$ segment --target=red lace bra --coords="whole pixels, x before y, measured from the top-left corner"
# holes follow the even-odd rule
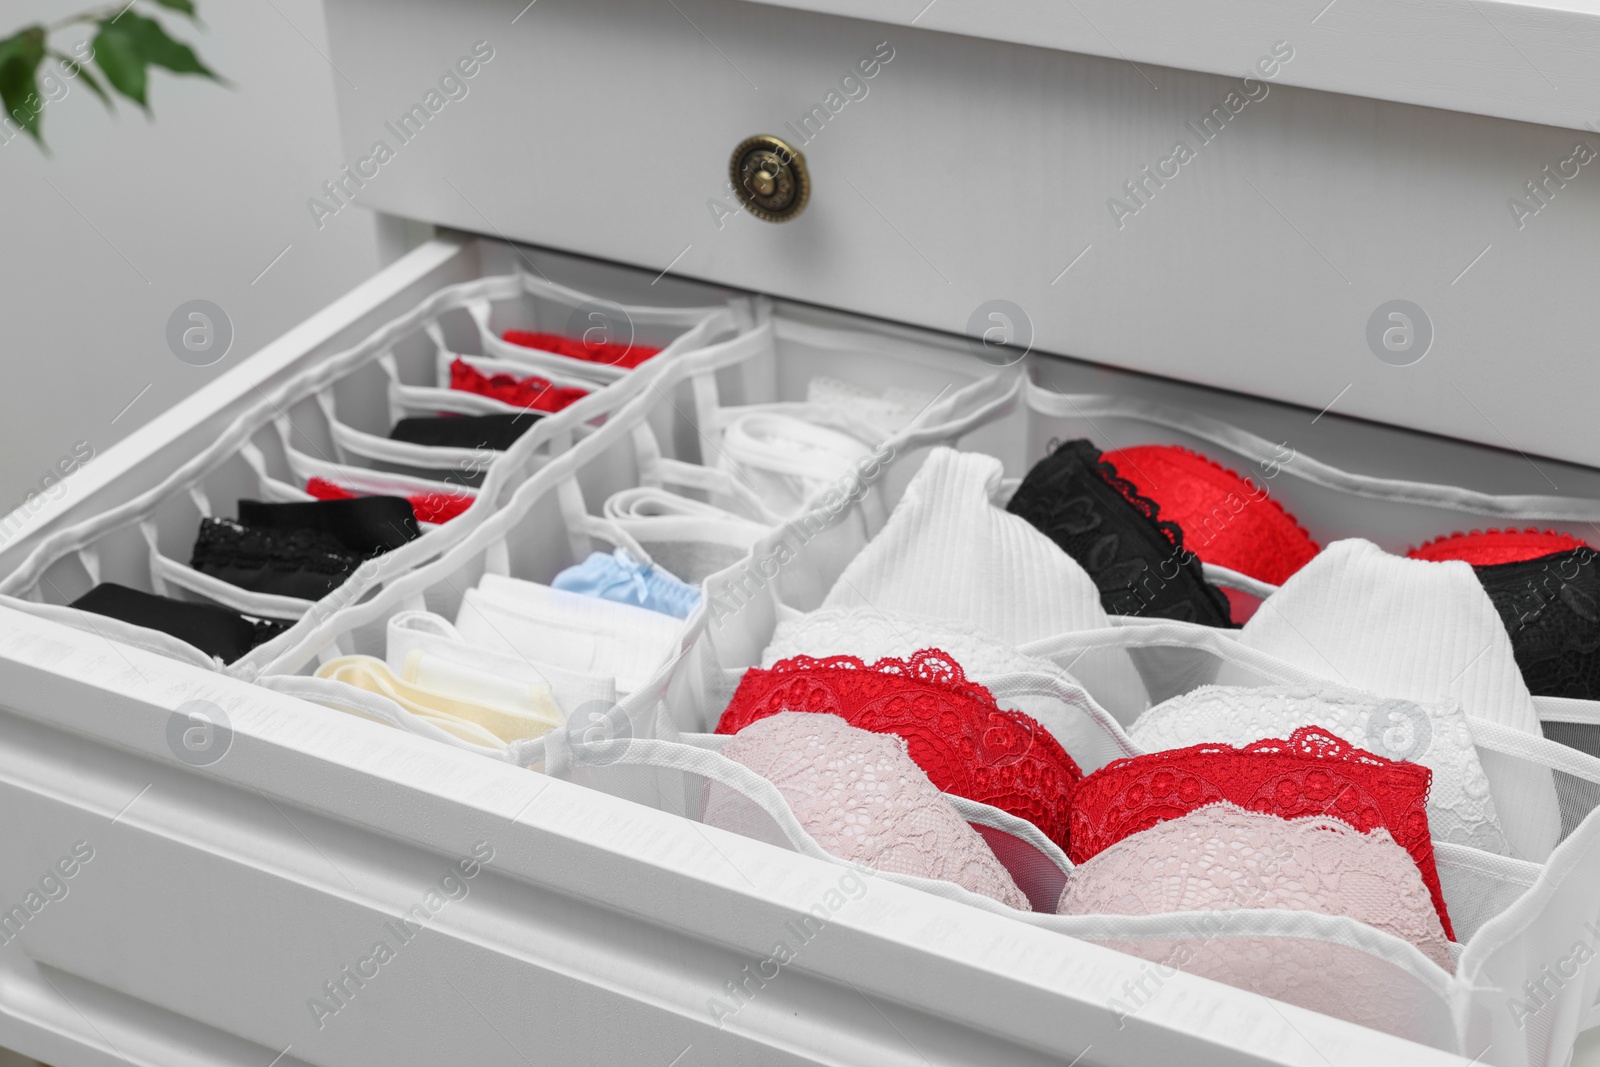
[[[580,339],[575,339],[556,334],[519,330],[506,330],[502,336],[504,341],[521,346],[558,354],[589,362],[632,369],[658,353],[661,349],[640,345],[623,345],[607,342],[598,343]]]
[[[452,361],[450,368],[450,388],[490,397],[515,406],[546,412],[557,412],[588,394],[584,389],[558,386],[536,375],[518,379],[510,374],[499,373],[487,375],[459,358]]]
[[[1566,534],[1529,528],[1524,530],[1515,529],[1459,532],[1435,539],[1409,551],[1408,558],[1430,561],[1462,560],[1477,567],[1524,561],[1586,547],[1584,541]]]
[[[404,497],[412,506],[417,521],[437,524],[446,522],[465,512],[475,499],[472,495],[431,492],[411,495]],[[354,499],[361,495],[319,477],[313,477],[307,483],[304,490],[318,500]]]
[[[1221,800],[1288,819],[1320,815],[1336,818],[1365,833],[1381,826],[1412,856],[1431,895],[1446,935],[1454,939],[1435,863],[1426,810],[1432,771],[1420,764],[1393,761],[1358,748],[1314,725],[1297,728],[1287,740],[1267,739],[1239,748],[1221,744],[1203,744],[1114,761],[1078,782],[1071,798],[1069,858],[1079,864],[1128,836]]]
[[[1176,522],[1183,531],[1186,547],[1204,562],[1224,567],[1278,586],[1319,552],[1317,544],[1291,514],[1249,480],[1198,453],[1173,445],[1146,445],[1109,452],[1104,455],[1124,477],[1132,480],[1142,494],[1159,504],[1161,518]]]
[[[990,805],[1032,823],[1064,849],[1067,843],[1068,807],[1073,784],[1083,776],[1075,762],[1050,733],[1028,715],[999,708],[987,688],[967,680],[961,666],[940,649],[920,649],[907,660],[886,657],[868,665],[854,655],[817,658],[802,655],[779,661],[771,669],[749,668],[715,729],[718,734],[733,734],[753,722],[784,711],[834,713],[852,726],[874,732],[895,734],[906,740],[911,758],[941,790]]]

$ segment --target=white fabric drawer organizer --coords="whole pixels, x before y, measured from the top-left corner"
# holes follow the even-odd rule
[[[55,625],[30,633],[20,611],[42,613],[54,621],[76,612],[10,599],[4,617],[19,650],[6,659],[19,696],[18,715],[6,720],[14,742],[9,780],[37,807],[41,848],[56,847],[45,828],[71,826],[102,809],[139,838],[120,847],[109,841],[101,850],[121,871],[177,848],[180,867],[231,867],[245,897],[282,890],[286,877],[303,883],[290,906],[351,933],[346,909],[404,910],[383,902],[438,848],[399,825],[376,838],[370,802],[316,801],[305,791],[315,787],[290,787],[288,794],[229,774],[288,773],[323,745],[330,781],[376,774],[349,765],[357,749],[390,766],[371,780],[373,790],[406,789],[394,779],[402,764],[441,781],[492,783],[500,772],[540,783],[544,789],[576,789],[557,809],[614,823],[619,809],[668,820],[650,833],[663,841],[697,816],[703,776],[728,774],[714,755],[715,743],[697,738],[714,723],[743,666],[758,662],[774,623],[817,606],[836,575],[881,528],[931,446],[951,444],[1001,457],[1018,473],[1052,440],[1089,432],[1115,442],[1177,442],[1207,450],[1242,469],[1253,467],[1297,514],[1313,516],[1313,534],[1366,534],[1381,543],[1403,542],[1415,526],[1535,521],[1575,530],[1600,518],[1600,501],[1542,496],[1505,497],[1345,473],[1303,455],[1285,459],[1280,448],[1192,409],[1097,394],[1062,393],[1048,386],[1050,361],[1028,360],[1013,368],[994,370],[966,352],[965,344],[902,330],[843,328],[828,316],[782,305],[743,308],[744,331],[729,337],[734,317],[727,315],[721,341],[707,331],[693,344],[652,359],[646,371],[624,376],[582,404],[595,413],[569,446],[524,462],[516,485],[505,474],[497,507],[484,504],[430,535],[441,543],[428,555],[404,566],[387,565],[349,597],[324,604],[292,630],[226,671],[197,673],[196,654],[170,656],[171,650],[147,636],[115,651],[105,637],[122,638],[79,620],[80,630]],[[419,610],[463,622],[461,595],[488,572],[541,580],[595,548],[620,543],[647,559],[686,545],[722,544],[727,522],[701,518],[712,511],[736,517],[757,534],[732,539],[739,558],[707,579],[708,599],[684,625],[679,649],[613,712],[575,720],[567,728],[529,742],[485,746],[454,737],[380,699],[308,675],[321,661],[341,653],[385,654],[389,623]],[[1593,822],[1583,817],[1600,800],[1600,760],[1486,720],[1493,708],[1472,719],[1473,740],[1487,765],[1496,753],[1526,772],[1557,770],[1555,804],[1529,818],[1563,834],[1562,846],[1545,863],[1494,854],[1464,845],[1437,844],[1441,872],[1462,942],[1457,976],[1451,980],[1409,946],[1349,922],[1300,913],[1244,913],[1212,938],[1289,937],[1347,946],[1389,969],[1380,985],[1390,1030],[1447,1050],[1490,1045],[1489,1062],[1558,1061],[1557,1043],[1571,1039],[1551,1030],[1523,1030],[1504,1012],[1500,990],[1536,977],[1528,961],[1565,953],[1570,927],[1599,919],[1577,888],[1594,875]],[[151,1048],[190,1048],[203,1041],[272,1043],[265,1027],[287,1027],[280,1049],[297,1033],[311,1052],[304,1062],[362,1054],[337,1050],[348,1022],[352,1031],[387,1019],[393,1008],[375,1006],[372,1019],[360,1023],[363,1000],[426,996],[427,984],[350,1000],[319,1028],[306,1010],[307,995],[290,999],[279,1013],[228,1007],[189,978],[168,990],[154,976],[166,970],[154,940],[109,959],[93,947],[111,930],[96,927],[94,884],[85,879],[77,887],[82,924],[72,930],[30,923],[22,938],[29,960],[17,977],[36,999],[10,1017],[35,1042],[48,1033],[55,1041],[71,1042],[63,1021],[49,1015],[47,1001],[98,1002],[106,1013],[132,1012],[139,1040]],[[995,681],[997,691],[1051,723],[1069,722],[1060,735],[1085,769],[1137,749],[1100,749],[1072,730],[1072,708],[1100,710],[1102,721],[1127,723],[1159,693],[1223,678],[1246,684],[1318,681],[1318,673],[1251,648],[1229,635],[1186,624],[1127,621],[1109,628],[1046,637],[1021,649],[1069,670],[1086,688],[1062,687],[1063,674]],[[784,413],[806,413],[865,434],[885,433],[873,461],[815,489],[812,508],[785,522],[739,465],[771,463],[771,452],[729,446],[730,431]],[[898,882],[912,882],[892,909],[957,909],[942,921],[964,931],[986,916],[1048,938],[1054,952],[1092,953],[1094,941],[1167,940],[1183,929],[1161,921],[1013,917],[1005,907],[942,884],[881,874],[862,899],[886,899]],[[706,826],[683,841],[709,842],[676,859],[703,893],[745,895],[735,888],[753,872],[803,869],[823,888],[836,865],[782,814],[781,802],[751,786],[775,823],[745,829],[800,853],[778,863],[782,854]],[[501,947],[474,946],[472,906],[464,902],[458,930],[444,914],[429,933],[460,945],[455,951],[503,960],[493,966],[526,966],[558,982],[572,981],[570,961],[551,971],[549,946],[516,948],[538,911],[524,916],[514,901],[533,885],[547,886],[557,873],[534,852],[508,857],[499,834],[532,829],[543,802],[483,838],[496,850],[479,900],[503,900],[520,932]],[[1203,997],[1226,1031],[1198,1036],[1234,1053],[1249,1048],[1236,1027],[1258,997],[1179,974],[1138,1014],[1122,1016],[1113,996],[1085,991],[1077,999],[1087,1025],[1123,1023],[1117,1041],[1179,1040],[1162,1034],[1162,1009]],[[924,994],[852,991],[867,957],[884,950],[875,928],[884,915],[864,913],[859,928],[840,911],[837,977],[802,977],[807,963],[797,964],[793,996],[820,995],[812,981],[849,991],[876,1009],[910,1013],[919,1034],[928,1027],[959,1026],[955,1005],[936,1005]],[[199,773],[151,764],[173,707],[200,694],[225,709],[234,731],[228,755]],[[668,1014],[691,1028],[683,1043],[733,1057],[771,1038],[764,991],[734,1023],[703,1012],[712,997],[685,994]],[[114,518],[92,517],[44,539],[8,587],[28,593],[30,576],[79,560],[98,540],[115,536]],[[69,699],[65,721],[43,711],[51,685],[94,690],[94,672],[73,665],[78,657],[120,663],[119,723],[108,722],[96,701]],[[910,426],[894,431],[865,424],[883,405],[840,406],[837,399],[850,382],[862,396],[893,384],[904,395],[928,398]],[[610,907],[637,914],[639,873],[608,876],[618,896],[605,905],[579,865],[566,871],[567,906],[610,914]],[[1390,1037],[1278,1004],[1274,1017],[1321,1029],[1350,1047],[1378,1047]],[[1579,981],[1563,988],[1560,1005],[1533,1017],[1575,1027],[1589,1022],[1595,992]],[[321,934],[302,944],[297,936],[271,949],[273,982],[327,951]],[[69,801],[55,789],[40,792],[56,759],[90,753],[88,773],[68,777],[83,783]],[[1029,1047],[1066,1052],[1043,1035],[978,1038],[989,1029],[974,1018],[964,1040],[1001,1042],[1017,1062],[1029,1062]],[[962,809],[973,820],[1010,834],[1048,855],[1052,848],[1020,821],[987,810]],[[642,1033],[662,1026],[657,997],[635,984],[623,995],[639,1007]],[[643,492],[660,508],[676,498],[690,524],[663,525],[649,507],[634,506]],[[203,792],[221,814],[212,828],[181,823]],[[44,724],[77,729],[151,753],[142,757],[100,741],[72,740]],[[1511,816],[1530,803],[1495,787],[1510,834]],[[772,575],[760,565],[782,544],[794,557]],[[669,926],[665,937],[699,939],[682,918],[660,919]],[[1583,720],[1583,702],[1556,702],[1549,714]],[[628,865],[644,862],[627,820],[613,828],[626,834],[633,857],[617,856]],[[108,799],[129,774],[157,780],[138,784],[114,805]],[[881,1053],[874,1041],[892,1044],[899,1019],[883,1033],[852,1038]],[[1326,1006],[1313,989],[1279,991],[1290,1001]],[[572,847],[603,850],[592,824]],[[526,447],[522,444],[490,470],[510,471]],[[105,1042],[90,1032],[78,1035],[80,1054]],[[1139,961],[1098,963],[1137,977]],[[805,402],[814,381],[833,406]],[[165,711],[143,695],[153,685],[171,704]],[[725,979],[711,963],[705,979],[713,993]],[[1038,991],[1058,1005],[1073,1003],[1059,989]],[[245,496],[260,484],[245,477],[230,492]],[[172,790],[141,822],[140,806]],[[229,838],[278,842],[221,848]],[[1035,897],[1049,897],[1051,880],[1030,885]],[[183,497],[189,484],[174,479],[166,493]],[[145,783],[151,794],[118,815]],[[425,336],[424,314],[402,317]],[[927,952],[915,937],[898,951]],[[1296,1053],[1283,1048],[1269,1057],[1294,1062]],[[169,907],[164,914],[181,922],[185,908]],[[287,728],[298,740],[262,735]],[[118,889],[107,885],[100,900],[117,899]],[[1522,855],[1540,846],[1521,837]],[[237,867],[272,860],[249,874]],[[455,1039],[470,1040],[470,1019]],[[628,981],[648,981],[648,967]],[[162,918],[142,937],[156,937]],[[562,424],[550,416],[535,427]]]
[[[1393,70],[1340,53],[1346,35],[1286,14],[1205,9],[1141,32],[1094,3],[1070,18],[953,2],[857,22],[810,2],[579,6],[328,2],[335,61],[364,88],[339,99],[350,159],[472,40],[492,41],[496,59],[361,196],[389,213],[649,268],[645,270],[464,236],[428,243],[73,476],[75,490],[0,554],[0,778],[11,832],[0,862],[0,1043],[55,1064],[624,1063],[1480,1063],[1556,1067],[1600,1016],[1596,973],[1600,707],[1518,693],[1499,660],[1424,633],[1419,644],[1467,694],[1460,744],[1480,759],[1506,842],[1436,840],[1436,859],[1459,942],[1452,976],[1397,939],[1347,920],[1293,912],[1235,912],[1206,938],[1331,944],[1369,980],[1358,1026],[1334,976],[1305,974],[1263,993],[1151,966],[1136,945],[1184,935],[1168,915],[1136,920],[1023,914],[946,884],[858,871],[820,852],[771,789],[732,768],[706,731],[780,626],[821,605],[941,445],[998,458],[997,503],[1055,439],[1191,446],[1265,483],[1322,544],[1360,536],[1391,552],[1456,529],[1534,524],[1592,537],[1600,525],[1600,470],[1583,432],[1593,369],[1545,357],[1563,388],[1503,357],[1537,319],[1552,351],[1578,350],[1595,269],[1576,227],[1488,235],[1475,281],[1456,231],[1569,147],[1582,118],[1592,75],[1563,67],[1560,103],[1521,90],[1475,51],[1499,93],[1490,101],[1433,38]],[[470,740],[394,703],[313,675],[341,656],[503,656],[472,614],[471,594],[533,581],[614,545],[706,585],[698,609],[609,692],[573,664],[550,684],[576,715],[542,738]],[[987,679],[1003,702],[1037,715],[1087,769],[1134,750],[1128,727],[1151,703],[1210,682],[1325,685],[1328,673],[1269,635],[1082,614],[1063,599]],[[247,497],[298,501],[314,475],[363,491],[473,491],[470,510],[370,565],[318,604],[245,595],[181,564],[197,519]],[[804,115],[861,55],[894,55],[805,148],[816,183],[806,216],[778,228],[709,208],[738,139]],[[445,388],[455,356],[487,373],[531,373],[592,392],[497,455],[399,445],[383,435],[408,413],[507,413],[507,405]],[[206,599],[294,625],[225,668],[178,641],[62,607],[97,580]],[[1296,54],[1222,144],[1116,227],[1105,198],[1238,81],[1230,76],[1282,39]],[[667,351],[628,373],[504,343],[506,328],[561,332],[596,307]],[[1359,339],[1370,307],[1402,294],[1436,316],[1438,352],[1403,372],[1370,358]],[[1060,890],[1063,857],[1019,819],[962,801],[1037,905]],[[956,333],[995,294],[1027,306],[1037,351],[1010,368],[987,366]],[[765,982],[749,979],[798,920],[823,910],[825,927]],[[737,834],[703,822],[710,783],[744,797]],[[184,752],[195,700],[224,716],[202,761]],[[596,129],[630,144],[627,167],[591,166]],[[996,142],[1035,152],[1031,184],[993,162]],[[1266,600],[1299,594],[1211,568],[1212,580]],[[1433,190],[1432,207],[1406,215],[1372,188]],[[1598,195],[1574,180],[1553,207],[1591,215]],[[1459,29],[1484,16],[1446,4],[1438,16]],[[1543,11],[1573,34],[1588,17]]]

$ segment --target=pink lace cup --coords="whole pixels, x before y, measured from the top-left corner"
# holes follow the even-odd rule
[[[784,712],[757,720],[739,731],[721,750],[723,757],[737,761],[775,785],[807,833],[829,854],[876,869],[947,881],[1020,910],[1031,910],[1028,899],[985,841],[909,757],[905,741],[896,736],[860,730],[831,714]],[[708,790],[703,822],[738,832],[749,826],[749,801],[726,786],[714,782]]]
[[[1281,909],[1347,916],[1412,943],[1441,968],[1453,970],[1452,954],[1429,891],[1411,857],[1382,827],[1363,834],[1339,819],[1317,816],[1288,820],[1274,814],[1249,811],[1229,803],[1216,803],[1136,833],[1102,851],[1070,872],[1056,913],[1066,915],[1116,914],[1143,915],[1212,910]]]

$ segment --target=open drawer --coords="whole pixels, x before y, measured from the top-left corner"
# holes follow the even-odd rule
[[[1118,992],[1151,979],[1144,960],[884,879],[843,881],[849,869],[698,823],[680,806],[610,788],[602,765],[587,786],[297,698],[326,655],[382,652],[383,623],[403,609],[455,614],[464,588],[488,572],[546,581],[622,520],[605,506],[615,492],[716,466],[741,408],[804,403],[819,378],[920,397],[915,432],[887,430],[900,451],[815,549],[845,561],[876,531],[933,443],[991,453],[1019,477],[1053,439],[1088,432],[1108,447],[1156,440],[1221,452],[1274,487],[1321,541],[1360,534],[1394,551],[1457,528],[1529,520],[1577,531],[1600,520],[1600,471],[1539,461],[1568,496],[1510,496],[1542,484],[1522,456],[1177,383],[1036,355],[1004,368],[983,361],[967,340],[759,299],[564,255],[466,238],[426,244],[317,319],[321,336],[293,336],[217,381],[210,398],[243,398],[274,366],[304,370],[425,304],[433,292],[525,266],[600,298],[627,306],[730,307],[731,335],[707,337],[627,393],[559,447],[533,453],[472,523],[293,630],[248,672],[220,672],[10,604],[0,604],[0,781],[12,830],[0,867],[11,923],[0,951],[0,1043],[54,1064],[372,1064],[462,1057],[481,1063],[1145,1063],[1181,1057],[1201,1064],[1560,1063],[1565,1051],[1509,1041],[1457,1055],[1184,973],[1162,974],[1158,993],[1132,1013],[1116,1007]],[[713,602],[691,617],[680,652],[621,703],[635,736],[706,729],[718,706],[718,673],[755,661],[778,607],[814,608],[822,579],[793,568],[752,595],[739,570],[752,556],[719,569],[709,588],[743,623],[712,629]],[[72,521],[89,523],[181,470],[218,431],[200,402],[177,410],[74,476],[70,514],[40,525],[4,564],[14,576],[28,553],[75,555],[48,540]],[[712,1010],[818,905],[826,926],[732,1015]],[[213,717],[203,757],[184,745],[196,700]],[[1442,505],[1415,494],[1428,481],[1470,489]],[[1554,717],[1582,732],[1582,707],[1563,706]],[[661,555],[641,524],[634,541]]]

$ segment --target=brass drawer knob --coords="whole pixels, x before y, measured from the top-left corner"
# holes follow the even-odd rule
[[[750,213],[765,221],[782,222],[792,219],[803,211],[808,200],[810,182],[803,155],[779,138],[769,135],[756,135],[745,140],[734,150],[730,162],[730,179],[736,194]]]

